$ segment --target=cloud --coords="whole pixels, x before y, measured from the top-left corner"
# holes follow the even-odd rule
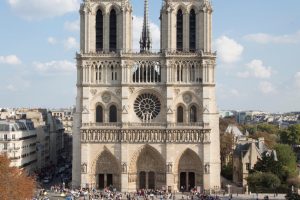
[[[31,82],[25,78],[18,74],[16,74],[10,77],[9,78],[8,84],[4,87],[4,89],[10,92],[25,91],[30,87],[31,87]]]
[[[22,63],[20,59],[15,55],[10,55],[6,56],[0,56],[0,63],[12,65],[17,65]]]
[[[54,45],[58,42],[57,41],[54,37],[48,37],[47,40],[48,43],[52,45]]]
[[[237,75],[239,78],[247,78],[251,76],[250,72],[249,71],[246,71],[242,72],[238,72]]]
[[[69,31],[74,32],[79,32],[80,28],[80,21],[78,20],[74,20],[76,21],[66,21],[64,25],[64,28]]]
[[[8,3],[14,12],[19,15],[23,18],[27,20],[37,20],[59,16],[61,16],[67,13],[77,11],[79,10],[80,0],[7,0]]]
[[[235,97],[239,97],[240,96],[240,92],[239,91],[235,89],[231,89],[229,92],[231,95]]]
[[[215,46],[218,52],[218,55],[222,62],[226,64],[230,64],[235,62],[239,60],[244,50],[244,47],[240,44],[238,43],[234,40],[226,36],[222,36],[215,41]]]
[[[271,83],[267,81],[262,81],[264,82],[260,82],[259,86],[259,90],[264,94],[271,94],[276,92],[276,90],[272,84],[273,83]]]
[[[251,34],[244,36],[245,39],[251,41],[261,44],[271,44],[269,43],[278,44],[295,44],[300,43],[300,31],[297,32],[293,34],[279,35],[277,35],[277,36],[264,33]]]
[[[14,85],[10,84],[6,86],[6,88],[7,90],[12,92],[17,91],[17,89]]]
[[[294,79],[295,77],[295,81],[296,87],[300,89],[300,72],[298,72],[296,73]]]
[[[71,37],[67,38],[67,39],[63,41],[64,46],[66,50],[78,49],[79,48],[79,44],[74,37]]]
[[[142,31],[143,22],[143,18],[138,16],[133,16],[133,50],[138,51],[140,50],[140,45],[139,43]],[[152,40],[152,48],[155,52],[156,51],[160,50],[160,27],[152,22],[151,22],[149,23]]]
[[[248,70],[247,70],[243,72],[238,72],[237,75],[240,78],[246,78],[253,77],[262,79],[266,79],[271,77],[273,72],[272,67],[270,67],[264,66],[263,61],[254,59],[256,60],[252,60],[250,63],[246,64]]]
[[[66,60],[62,60],[60,61],[52,61],[43,63],[39,62],[34,62],[35,69],[39,72],[45,74],[50,74],[48,75],[55,74],[62,74],[71,73],[75,72],[76,68],[74,67],[76,66],[75,63]]]

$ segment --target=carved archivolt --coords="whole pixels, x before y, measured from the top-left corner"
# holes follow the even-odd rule
[[[165,161],[161,154],[154,148],[152,146],[148,145],[144,145],[134,154],[131,160],[129,169],[129,173],[135,173],[139,171],[149,171],[153,170],[159,172],[165,172]]]
[[[104,173],[119,174],[120,172],[120,166],[119,162],[115,157],[108,149],[104,149],[101,153],[97,158],[94,171],[95,171],[96,174],[102,174],[100,173],[106,174]]]

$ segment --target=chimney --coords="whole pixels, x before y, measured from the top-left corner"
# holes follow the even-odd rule
[[[261,152],[263,151],[263,148],[265,143],[265,139],[263,137],[259,137],[261,138],[258,138],[258,147]]]

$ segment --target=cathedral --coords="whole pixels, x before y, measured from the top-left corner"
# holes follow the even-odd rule
[[[109,186],[123,192],[131,192],[140,189],[160,189],[170,191],[187,191],[193,188],[203,191],[220,190],[220,162],[219,117],[216,102],[215,79],[216,55],[212,50],[212,6],[210,0],[163,0],[160,12],[160,50],[153,51],[148,16],[148,0],[144,0],[144,18],[140,41],[140,50],[132,50],[132,29],[134,21],[132,14],[133,10],[130,0],[84,0],[80,9],[80,52],[76,54],[77,64],[77,86],[76,109],[74,116],[73,139],[73,166],[72,183],[73,187],[93,188],[102,189]]]

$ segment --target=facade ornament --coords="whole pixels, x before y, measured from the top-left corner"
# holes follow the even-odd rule
[[[127,173],[127,163],[125,161],[122,165],[122,173]]]
[[[172,162],[168,162],[170,163],[167,163],[167,173],[172,173],[172,169],[173,165]]]
[[[85,114],[89,114],[89,111],[86,106],[83,106],[82,113]]]
[[[195,93],[198,95],[201,95],[202,91],[201,89],[195,89]]]
[[[207,163],[205,165],[205,174],[209,174],[210,172],[210,165],[211,164]]]
[[[128,114],[129,106],[127,105],[123,105],[122,112],[122,114]]]
[[[87,163],[82,163],[81,166],[81,172],[85,174],[87,173]]]
[[[130,87],[129,90],[131,94],[133,94],[135,90],[135,88],[134,87]]]
[[[183,95],[183,101],[187,104],[189,104],[192,100],[192,96],[189,94],[187,93]]]
[[[211,13],[213,10],[212,5],[210,0],[204,0],[201,6],[202,11]]]
[[[203,113],[209,113],[208,105],[205,105],[203,108]]]
[[[174,89],[175,94],[178,95],[180,93],[180,89],[176,88],[177,89]]]
[[[122,89],[115,89],[115,92],[117,96],[120,96],[122,91],[120,90]]]
[[[173,111],[170,105],[167,109],[167,114],[173,114]]]
[[[105,103],[109,103],[111,99],[111,97],[110,93],[106,92],[102,95],[102,101]]]
[[[90,91],[93,96],[97,93],[97,89],[91,89]]]

